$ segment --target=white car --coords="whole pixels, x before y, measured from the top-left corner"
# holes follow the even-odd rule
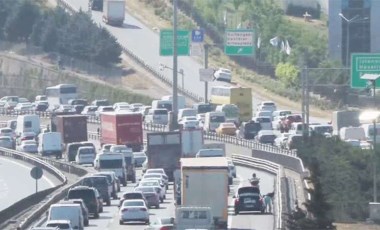
[[[149,169],[145,172],[145,173],[142,178],[142,180],[146,179],[150,179],[152,178],[157,179],[161,179],[165,184],[168,189],[168,179],[166,175],[159,173],[148,173]]]
[[[0,128],[0,136],[8,136],[14,139],[16,138],[16,135],[14,131],[10,128]]]
[[[272,101],[262,101],[259,105],[258,103],[257,111],[264,110],[272,111],[273,112],[277,110],[277,108],[276,104]]]
[[[99,106],[96,112],[95,111],[95,116],[99,117],[100,115],[100,113],[105,112],[115,111],[113,110],[115,109],[111,106]]]
[[[146,179],[148,180],[143,180],[138,183],[138,187],[150,187],[159,188],[159,193],[161,204],[163,201],[166,197],[166,187],[161,185],[164,185],[158,181],[160,180],[154,180]]]
[[[194,116],[185,116],[187,117],[183,117],[179,123],[179,124],[182,125],[183,130],[184,129],[193,128],[197,128],[199,127],[199,123],[198,119]]]
[[[261,127],[261,130],[271,130],[273,129],[272,124],[271,117],[266,116],[262,116],[260,117],[253,117],[252,120],[253,121],[257,123],[260,123]]]
[[[24,103],[18,103],[14,108],[15,112],[22,113],[20,114],[26,113],[32,110],[33,110],[34,107],[33,107],[32,103],[28,102]]]
[[[286,147],[286,145],[288,138],[290,135],[289,133],[281,133],[274,141],[274,145],[278,147],[279,148],[285,149]]]
[[[214,74],[215,80],[220,81],[222,81],[231,82],[232,78],[232,75],[231,70],[223,68],[218,68],[220,69],[216,70]]]
[[[50,220],[49,222],[48,220],[45,226],[46,227],[58,227],[58,229],[63,230],[73,230],[73,228],[72,228],[70,220]]]
[[[38,146],[36,141],[34,140],[23,140],[25,141],[21,141],[21,144],[17,146],[17,150],[20,151],[30,153],[37,153],[38,151]]]
[[[83,115],[91,116],[95,116],[95,112],[97,111],[97,106],[93,106],[92,105],[88,106],[85,106],[81,113]]]
[[[141,221],[145,223],[145,224],[149,224],[149,215],[148,208],[144,200],[138,199],[140,200],[135,199],[137,200],[125,200],[120,207],[119,215],[120,219],[119,220],[119,224],[122,225],[126,222],[131,221]]]

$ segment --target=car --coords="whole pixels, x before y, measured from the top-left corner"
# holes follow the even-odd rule
[[[143,180],[139,182],[137,187],[154,187],[157,192],[159,195],[161,203],[163,202],[163,201],[166,197],[166,188],[165,186],[161,187],[162,183],[160,183],[156,180]]]
[[[110,206],[111,205],[111,201],[112,185],[110,184],[109,183],[106,176],[87,176],[83,178],[82,178],[80,182],[81,185],[92,187],[96,188],[102,196],[103,202],[105,202],[107,206]]]
[[[131,192],[124,192],[120,198],[119,201],[118,207],[121,207],[122,203],[126,200],[141,199],[146,201],[144,202],[147,202],[142,192],[140,191],[135,191]]]
[[[164,181],[166,185],[168,185],[169,179],[164,169],[162,168],[156,168],[152,169],[147,169],[145,173],[146,175],[153,174],[157,176],[148,177],[151,178],[159,178]],[[160,177],[155,174],[161,174],[162,176]],[[146,176],[145,178],[147,178]]]
[[[96,100],[92,101],[91,105],[98,107],[101,106],[109,106],[110,104],[108,100],[106,99],[99,99],[101,100]]]
[[[140,199],[136,199],[134,200],[125,200],[122,204],[120,208],[119,215],[119,224],[122,225],[126,222],[131,221],[140,221],[146,223],[144,224],[148,224],[150,223],[149,218],[149,213],[148,208],[144,200]]]
[[[149,208],[153,206],[157,208],[157,210],[160,206],[160,200],[159,195],[154,188],[155,187],[137,187],[133,190],[142,192],[144,196],[146,201],[147,201],[147,205]]]
[[[288,114],[290,115],[286,115],[285,118],[282,119],[280,127],[280,131],[283,132],[288,132],[290,128],[292,123],[295,122],[302,122],[302,116],[299,114]]]
[[[273,129],[272,124],[272,122],[271,117],[267,116],[262,116],[258,117],[253,117],[252,120],[253,121],[257,123],[260,123],[261,127],[261,130],[271,130]]]
[[[236,131],[237,129],[235,124],[233,123],[227,122],[223,122],[225,123],[221,123],[217,129],[216,127],[216,133],[220,135],[236,135]]]
[[[134,112],[136,112],[140,110],[140,108],[144,107],[144,104],[140,103],[134,103],[130,104],[131,107]]]
[[[231,81],[232,79],[232,75],[231,70],[224,68],[220,68],[216,70],[214,74],[215,80],[220,81],[232,82]]]
[[[18,103],[30,103],[30,101],[26,98],[20,97]]]
[[[272,113],[272,111],[268,110],[260,110],[256,112],[255,116],[258,117],[270,117],[271,119],[272,120],[273,120]]]
[[[150,178],[142,180],[138,183],[136,185],[137,188],[141,183],[142,182],[154,182],[161,187],[161,189],[164,195],[163,198],[166,199],[166,194],[167,188],[165,183],[162,179],[156,178]]]
[[[34,110],[34,108],[32,104],[33,103],[27,102],[23,103],[18,103],[14,108],[14,112],[17,114],[25,114],[30,113],[30,111]]]
[[[117,199],[117,192],[121,191],[120,190],[120,183],[115,173],[116,172],[110,171],[102,171],[97,173],[91,174],[94,176],[103,176],[107,177],[108,182],[112,185],[112,191],[111,196],[115,199]]]
[[[100,152],[102,153],[106,152],[110,152],[111,147],[115,145],[113,144],[104,144],[101,149]]]
[[[277,108],[276,104],[272,101],[262,101],[257,107],[257,111],[263,111],[261,110],[271,111],[272,113],[277,110]]]
[[[95,112],[96,112],[98,107],[97,106],[93,106],[92,105],[88,106],[85,106],[82,111],[81,114],[84,115],[91,116],[95,116]]]
[[[195,116],[186,116],[182,118],[181,121],[178,122],[179,125],[184,129],[194,128],[198,128],[199,126],[199,122]]]
[[[38,151],[38,146],[36,141],[34,140],[26,140],[22,141],[20,145],[18,145],[16,149],[19,151],[30,153],[37,153]]]
[[[74,187],[69,189],[68,194],[67,192],[66,200],[73,199],[82,199],[87,207],[90,214],[93,214],[94,218],[99,218],[99,213],[103,211],[103,202],[101,197],[99,193],[96,188],[85,186],[76,186]]]
[[[237,130],[236,132],[236,136],[237,138],[250,139],[254,139],[254,138],[258,133],[261,129],[261,124],[253,121],[248,121],[250,122],[242,122],[240,126]]]
[[[9,110],[13,109],[17,104],[19,101],[19,97],[17,96],[5,96],[1,98],[0,99],[0,107],[2,107]]]
[[[311,134],[318,135],[322,135],[326,137],[331,137],[333,132],[333,126],[331,125],[311,125],[309,126],[310,132]]]
[[[264,213],[265,211],[265,204],[263,198],[260,194],[260,190],[256,187],[250,186],[243,186],[238,188],[236,193],[233,197],[234,201],[234,211],[236,215],[243,211],[254,211]]]
[[[76,113],[76,111],[74,107],[75,106],[69,105],[59,105],[55,110],[54,108],[54,112],[70,113]]]
[[[274,144],[274,139],[275,141],[276,136],[272,130],[261,130],[255,138],[259,143],[268,144]]]
[[[11,137],[7,136],[0,136],[0,147],[11,149],[15,149],[15,145],[13,139]]]
[[[78,148],[77,153],[75,159],[76,163],[80,165],[83,164],[91,164],[93,167],[96,154],[96,151],[94,147],[86,146],[82,146]]]
[[[157,218],[146,228],[144,229],[146,230],[174,230],[174,218]]]
[[[0,128],[0,136],[8,136],[12,138],[13,139],[17,138],[16,137],[16,135],[14,131],[12,130],[14,129],[8,128]]]
[[[16,141],[18,145],[21,144],[22,141],[27,140],[36,140],[36,134],[33,132],[23,132],[20,136],[16,138]]]
[[[281,133],[274,141],[274,145],[278,147],[278,148],[285,149],[286,147],[286,145],[288,138],[290,135],[289,133]]]
[[[299,146],[303,139],[303,135],[301,134],[291,134],[291,136],[290,134],[286,143],[286,148],[290,150],[295,149]]]
[[[146,154],[143,152],[133,152],[134,162],[135,160],[135,166],[138,167],[142,167],[142,165],[147,158]]]
[[[44,112],[49,108],[49,104],[48,101],[35,101],[33,104],[33,106],[34,110],[40,112]]]
[[[80,204],[81,206],[82,212],[84,219],[84,226],[88,226],[89,224],[89,212],[87,207],[83,200],[84,199],[68,199],[70,200],[66,200],[59,202],[62,203],[69,203]]]
[[[72,203],[54,203],[56,204],[51,204],[49,210],[47,214],[47,222],[54,220],[55,221],[65,220],[69,220],[74,229],[84,230],[84,219],[81,206],[80,204]]]
[[[113,107],[111,106],[99,106],[96,112],[95,111],[95,116],[98,117],[100,117],[100,114],[103,112],[110,112],[114,111]]]
[[[73,227],[71,225],[71,221],[69,220],[49,220],[48,222],[47,220],[45,227],[57,227],[61,230],[73,230]]]

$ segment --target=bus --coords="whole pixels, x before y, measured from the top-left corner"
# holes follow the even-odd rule
[[[48,103],[50,108],[54,108],[62,104],[68,104],[69,100],[78,98],[77,97],[77,86],[72,84],[59,84],[59,85],[48,87],[46,89],[46,94]]]
[[[210,103],[216,105],[233,104],[238,106],[239,110],[240,117],[240,121],[250,121],[252,118],[253,109],[252,104],[252,95],[251,88],[240,87],[228,86],[214,86],[211,88]]]

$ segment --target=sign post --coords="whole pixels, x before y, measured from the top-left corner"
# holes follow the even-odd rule
[[[351,88],[367,88],[368,86],[368,81],[362,78],[363,75],[368,74],[372,74],[379,75],[380,73],[380,53],[353,53],[351,57]],[[380,87],[380,81],[376,81],[376,87]]]
[[[226,55],[235,56],[251,56],[254,54],[255,50],[254,34],[254,30],[238,29],[240,30],[227,30],[225,34],[225,43],[224,50]]]
[[[160,48],[159,52],[160,56],[173,56],[173,30],[169,29],[162,29],[164,30],[160,30]],[[190,35],[189,31],[185,30],[178,30],[177,33],[177,52],[178,56],[189,56],[190,54]]]
[[[37,167],[33,167],[30,172],[31,177],[35,179],[36,187],[36,194],[38,191],[38,180],[42,177],[43,173],[43,170],[41,168]]]

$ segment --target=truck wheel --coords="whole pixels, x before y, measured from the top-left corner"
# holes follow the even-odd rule
[[[111,201],[110,198],[106,201],[106,205],[109,206],[111,205]]]
[[[158,205],[155,206],[157,210],[158,209],[160,208],[160,207],[159,203]]]
[[[161,199],[160,197],[160,201],[162,204],[164,199],[162,197]]]
[[[119,220],[119,224],[122,225],[123,225],[123,221],[121,220]]]
[[[87,219],[85,220],[84,221],[84,226],[89,226],[89,220]]]
[[[94,218],[98,219],[99,217],[99,213],[97,212],[94,213]]]

